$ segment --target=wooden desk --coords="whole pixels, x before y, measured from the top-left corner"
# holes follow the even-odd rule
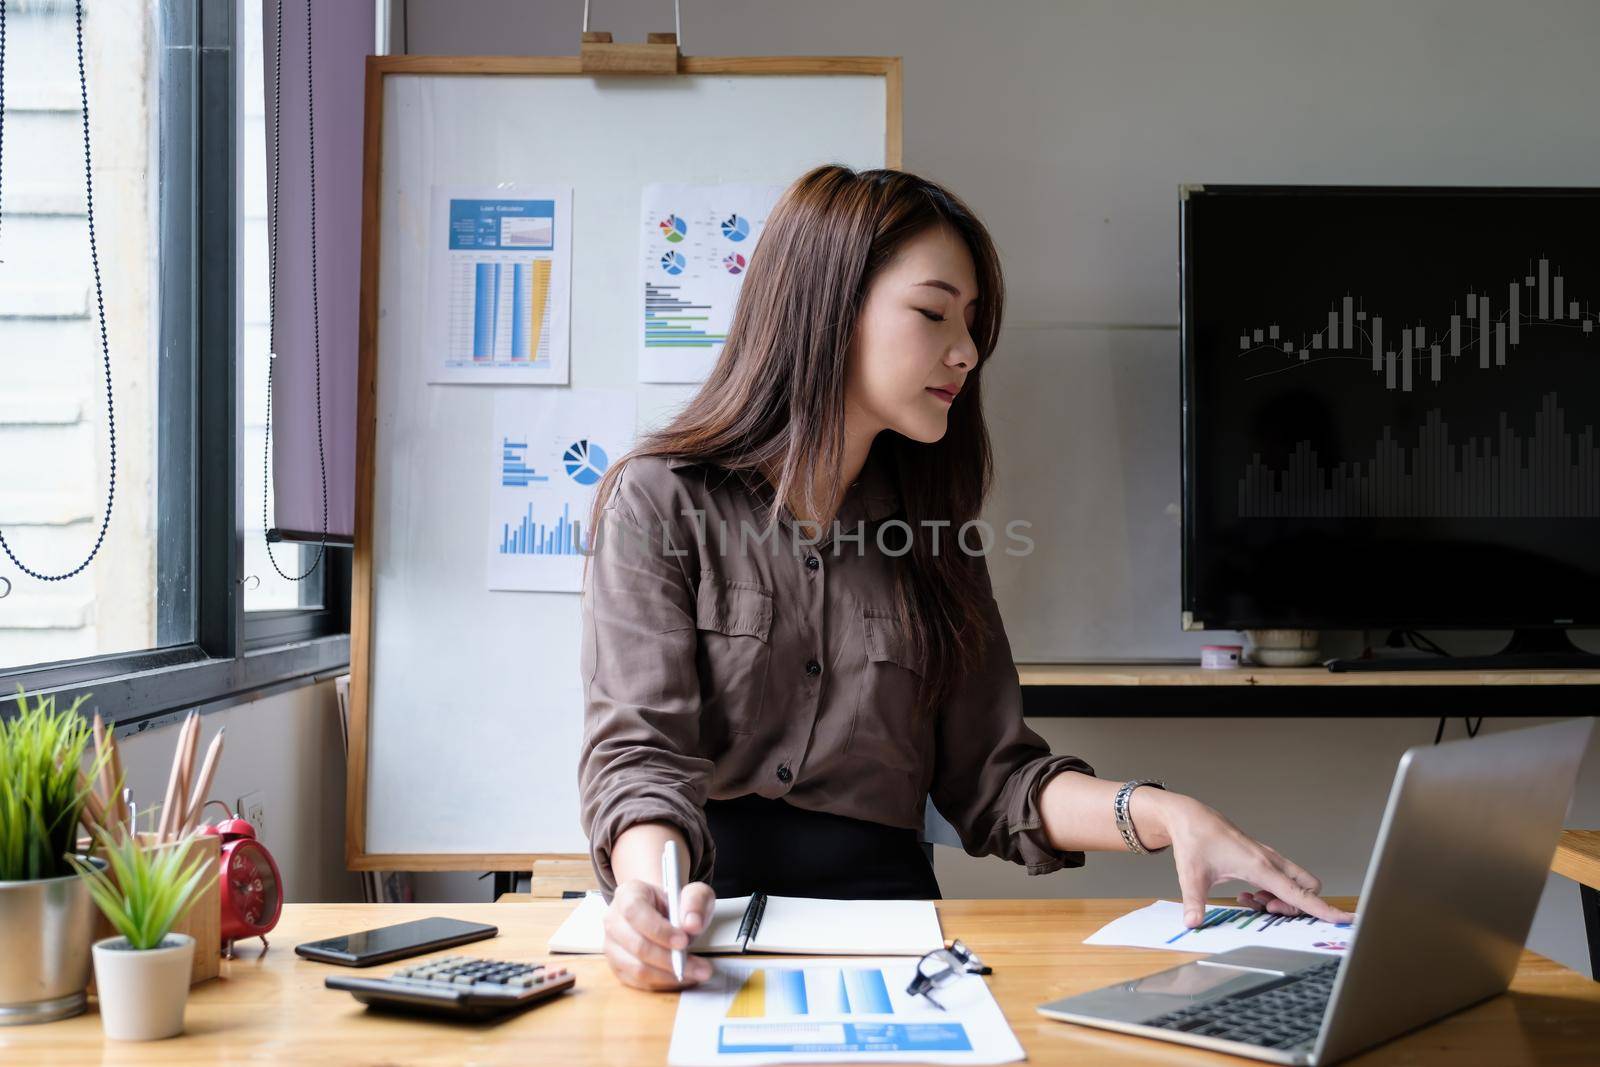
[[[1581,905],[1584,917],[1591,965],[1591,973],[1596,982],[1600,982],[1600,830],[1576,829],[1563,831],[1552,865],[1553,871],[1579,883]]]
[[[222,977],[194,989],[188,1006],[186,1036],[167,1041],[126,1045],[105,1041],[95,1013],[41,1026],[0,1028],[0,1063],[253,1063],[318,1064],[407,1063],[516,1063],[567,1067],[664,1065],[677,998],[634,990],[617,983],[603,957],[558,957],[579,975],[575,993],[499,1023],[458,1024],[368,1013],[347,994],[323,989],[322,980],[333,968],[300,960],[291,950],[297,942],[438,914],[498,924],[500,937],[456,950],[493,958],[544,959],[547,938],[573,905],[566,902],[437,905],[288,905],[266,956],[257,958],[246,943],[243,958],[224,962]],[[1113,1065],[1240,1065],[1256,1062],[1047,1020],[1033,1010],[1044,1001],[1153,972],[1192,957],[1176,953],[1082,946],[1081,939],[1109,920],[1149,900],[1054,900],[1050,901],[946,901],[939,905],[945,935],[961,937],[996,968],[990,985],[1032,1064]],[[1363,1064],[1516,1065],[1592,1064],[1600,1042],[1600,986],[1542,956],[1525,952],[1510,992],[1349,1062]]]

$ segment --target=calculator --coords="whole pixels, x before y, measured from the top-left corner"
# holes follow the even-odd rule
[[[455,956],[424,961],[401,969],[385,977],[330,976],[325,979],[326,988],[348,991],[359,1001],[374,1008],[474,1019],[486,1018],[523,1010],[574,987],[576,976],[564,967]]]

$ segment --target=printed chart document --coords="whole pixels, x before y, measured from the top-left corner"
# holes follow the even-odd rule
[[[428,226],[430,256],[425,343],[429,345],[429,381],[435,383],[507,384],[567,384],[569,377],[571,226],[571,187],[524,187],[506,183],[498,186],[434,188]]]
[[[982,976],[968,974],[937,988],[934,995],[945,1010],[906,992],[917,962],[902,958],[871,958],[843,962],[814,959],[717,960],[711,980],[681,993],[668,1058],[673,1067],[732,1064],[871,1062],[967,1064],[996,1064],[1023,1060],[1023,1052]]]
[[[584,555],[592,546],[589,522],[594,493],[611,462],[632,447],[636,419],[635,396],[630,389],[496,390],[492,438],[489,454],[491,487],[486,525],[487,583],[490,590],[581,592]]]
[[[1289,919],[1240,907],[1209,907],[1202,927],[1189,928],[1184,925],[1181,902],[1159,901],[1114,920],[1084,940],[1085,944],[1130,946],[1197,953],[1219,953],[1237,948],[1261,946],[1340,955],[1347,953],[1356,931],[1352,924],[1331,924],[1307,915]]]
[[[784,186],[743,184],[693,185],[652,183],[643,188],[641,206],[641,312],[639,381],[658,383],[697,383],[703,381],[719,356],[732,319],[744,277],[770,211],[783,191]]]
[[[750,953],[919,956],[944,945],[937,912],[931,900],[837,900],[766,896],[764,905],[753,911],[751,896],[717,900],[711,922],[692,942],[688,951],[699,954]],[[599,953],[603,948],[603,921],[606,905],[601,894],[591,892],[551,937],[548,952]]]

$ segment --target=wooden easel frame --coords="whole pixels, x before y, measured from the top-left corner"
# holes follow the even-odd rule
[[[373,610],[373,504],[375,447],[384,79],[389,75],[586,75],[581,57],[500,57],[370,56],[366,62],[358,381],[355,540],[352,564],[349,717],[346,804],[345,862],[350,870],[458,870],[491,871],[532,870],[538,861],[582,859],[566,853],[451,853],[447,854],[371,853],[366,848],[368,739]],[[886,124],[885,162],[889,168],[902,166],[902,78],[900,57],[701,57],[679,56],[677,73],[715,75],[875,75],[885,78]]]

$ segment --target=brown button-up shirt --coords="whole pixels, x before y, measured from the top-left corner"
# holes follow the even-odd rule
[[[803,808],[921,830],[928,795],[972,855],[999,855],[1037,874],[1084,864],[1084,853],[1054,850],[1043,831],[1038,797],[1046,781],[1063,770],[1094,771],[1080,758],[1054,755],[1023,719],[1018,676],[993,595],[981,622],[993,635],[985,661],[933,715],[914,710],[919,671],[895,614],[894,553],[902,552],[909,530],[894,527],[901,503],[876,452],[840,504],[836,531],[802,524],[781,504],[779,529],[762,541],[775,492],[760,476],[693,462],[645,456],[629,461],[604,509],[583,590],[581,668],[585,691],[585,728],[579,764],[581,816],[598,878],[608,899],[616,886],[610,853],[617,836],[634,823],[663,820],[686,836],[692,880],[709,880],[716,856],[703,811],[704,802],[755,793]]]

